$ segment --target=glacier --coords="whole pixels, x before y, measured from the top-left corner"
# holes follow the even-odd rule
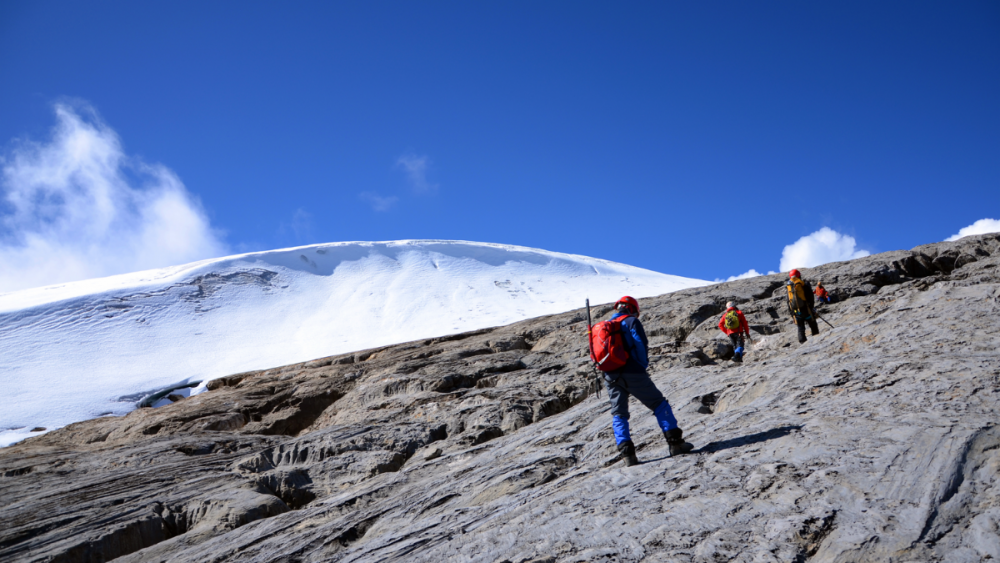
[[[178,266],[0,294],[0,447],[93,416],[122,415],[134,409],[137,400],[161,388],[201,382],[238,372],[290,364],[330,355],[507,324],[524,319],[581,308],[586,297],[596,304],[610,302],[625,294],[641,298],[704,285],[711,282],[665,274],[609,261],[518,246],[461,241],[405,240],[385,242],[340,242],[237,255]]]

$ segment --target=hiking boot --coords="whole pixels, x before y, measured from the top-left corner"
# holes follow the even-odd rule
[[[685,454],[691,452],[694,448],[693,444],[685,442],[676,443],[668,444],[669,450],[669,455],[672,457],[679,455]]]
[[[636,455],[636,451],[633,442],[630,440],[626,440],[617,446],[625,463],[626,467],[637,465],[640,463]]]
[[[690,452],[694,449],[693,445],[684,441],[682,436],[683,434],[681,428],[675,428],[668,431],[664,431],[664,435],[668,444],[669,450],[669,455],[672,457]]]

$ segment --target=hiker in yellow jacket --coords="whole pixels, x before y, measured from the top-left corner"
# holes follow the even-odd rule
[[[805,329],[807,322],[811,330],[811,336],[819,335],[815,305],[815,296],[809,283],[801,279],[798,269],[792,269],[789,274],[789,280],[786,284],[789,310],[798,329],[798,339],[801,344],[807,341]]]

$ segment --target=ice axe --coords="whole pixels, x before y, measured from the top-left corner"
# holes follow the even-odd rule
[[[587,329],[588,345],[591,358],[593,358],[592,329],[592,320],[589,301],[589,298],[586,299],[587,319]],[[600,387],[601,389],[601,383],[599,375],[596,374],[597,370],[595,364],[595,375],[598,375],[595,387],[597,397],[600,398],[601,394]]]
[[[592,343],[592,320],[589,302],[589,298],[586,299],[587,321],[587,330],[589,351],[593,354]]]

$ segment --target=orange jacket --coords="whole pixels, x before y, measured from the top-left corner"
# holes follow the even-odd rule
[[[740,325],[737,330],[729,330],[725,325],[725,312],[722,316],[718,324],[719,329],[728,335],[742,332],[749,336],[749,326],[743,313],[735,307],[727,308],[726,312],[732,310],[736,310],[740,323]]]
[[[824,287],[818,287],[814,290],[814,294],[818,297],[822,299],[827,299],[829,294],[828,293]]]

